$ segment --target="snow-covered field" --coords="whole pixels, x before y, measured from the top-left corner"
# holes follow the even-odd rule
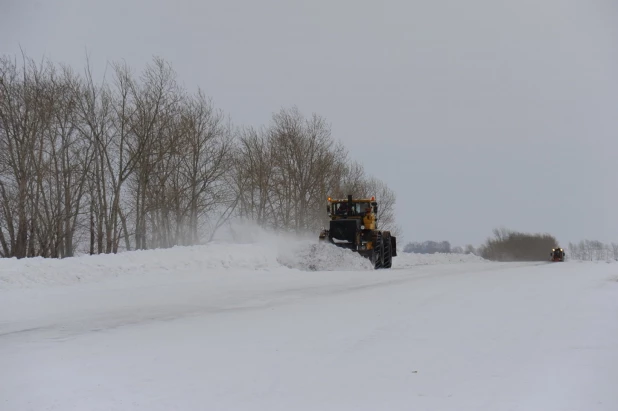
[[[272,239],[263,243],[229,244],[223,241],[203,246],[55,260],[0,260],[0,411],[43,410],[480,410],[618,411],[618,265],[602,263],[490,263],[474,256],[456,255],[419,256],[402,254],[394,259],[394,269],[373,271],[366,261],[351,253],[302,240]]]

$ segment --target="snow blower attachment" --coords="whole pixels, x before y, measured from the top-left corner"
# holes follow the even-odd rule
[[[396,237],[391,235],[390,231],[382,231],[377,229],[378,205],[374,197],[367,199],[353,199],[351,194],[348,198],[339,200],[328,198],[327,210],[330,220],[329,229],[322,230],[319,236],[319,241],[327,241],[339,247],[346,248],[358,253],[364,257],[369,258],[376,269],[388,269],[392,267],[392,257],[396,256]]]
[[[561,248],[553,248],[550,254],[550,261],[555,262],[564,262],[565,256],[564,250]]]

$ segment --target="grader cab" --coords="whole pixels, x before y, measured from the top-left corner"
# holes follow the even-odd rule
[[[396,245],[396,237],[391,235],[390,231],[383,231],[378,229],[378,204],[375,200],[375,197],[355,199],[349,194],[347,199],[328,199],[327,211],[330,219],[328,229],[322,230],[319,236],[320,241],[327,241],[339,247],[350,249],[371,260],[375,269],[388,269],[392,267],[392,257],[397,256]]]

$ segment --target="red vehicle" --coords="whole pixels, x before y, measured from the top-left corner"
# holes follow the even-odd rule
[[[565,258],[565,253],[563,249],[561,248],[554,248],[550,254],[550,261],[555,262],[564,262]]]

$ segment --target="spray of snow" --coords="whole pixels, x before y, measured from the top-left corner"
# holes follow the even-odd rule
[[[342,249],[330,244],[317,242],[317,234],[308,232],[296,233],[287,233],[275,232],[260,227],[254,223],[245,221],[233,221],[224,229],[219,232],[216,238],[220,241],[231,245],[238,244],[250,244],[263,248],[265,252],[274,256],[277,264],[292,269],[307,271],[350,271],[369,270],[373,269],[370,261],[349,250]]]
[[[349,250],[340,248],[330,244],[323,243],[321,244],[297,244],[294,248],[290,248],[279,254],[278,261],[283,265],[287,267],[303,270],[318,271],[349,271],[372,270],[373,266],[369,260]]]

